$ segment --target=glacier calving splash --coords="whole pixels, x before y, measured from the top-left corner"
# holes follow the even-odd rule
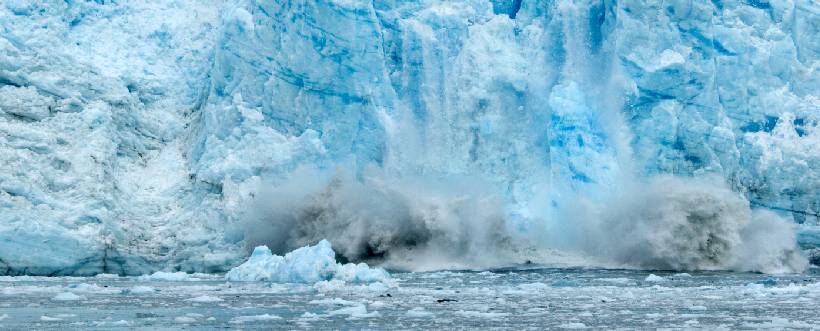
[[[735,1],[541,0],[365,0],[53,1],[10,0],[0,4],[0,273],[49,275],[140,274],[157,271],[224,272],[242,262],[250,248],[263,243],[279,254],[328,238],[342,259],[409,269],[492,267],[526,262],[583,264],[680,269],[725,269],[782,272],[803,270],[806,262],[796,247],[795,231],[817,234],[820,218],[820,4],[810,0]]]

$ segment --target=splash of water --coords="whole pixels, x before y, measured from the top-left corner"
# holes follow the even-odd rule
[[[419,89],[417,98],[376,111],[385,133],[384,157],[379,164],[362,167],[350,166],[335,170],[299,170],[285,181],[270,185],[248,234],[252,242],[267,244],[279,253],[328,238],[343,259],[377,261],[389,266],[414,270],[463,267],[483,269],[534,260],[550,264],[554,250],[587,256],[587,263],[642,268],[685,270],[722,269],[780,272],[804,270],[806,263],[795,247],[793,229],[773,214],[751,210],[746,199],[731,191],[720,177],[704,179],[644,174],[633,150],[633,135],[623,116],[624,95],[631,87],[612,48],[618,47],[618,36],[608,36],[608,12],[594,2],[558,1],[552,9],[551,20],[518,32],[509,17],[497,16],[470,27],[463,43],[454,46],[444,42],[453,36],[434,31],[403,36],[420,44],[423,73],[407,67],[397,71],[394,84],[423,81],[429,89]],[[560,38],[558,54],[532,52],[531,44],[556,39]],[[534,66],[539,60],[553,66]]]

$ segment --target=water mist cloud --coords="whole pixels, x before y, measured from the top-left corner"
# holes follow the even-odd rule
[[[582,254],[588,258],[581,264],[669,270],[731,270],[775,273],[804,271],[807,265],[796,246],[794,227],[773,213],[749,209],[749,202],[718,181],[662,175],[628,181],[608,198],[596,201],[577,195],[562,204],[550,222],[561,226],[546,226],[544,218],[527,220],[529,232],[518,231],[504,212],[508,201],[494,193],[492,185],[475,177],[463,176],[396,176],[374,167],[359,175],[344,170],[326,171],[304,166],[284,180],[261,191],[255,210],[245,225],[247,242],[252,245],[265,244],[278,254],[328,239],[341,260],[375,263],[386,267],[416,271],[461,268],[479,269],[511,266],[530,260],[542,264],[565,263],[557,253]],[[531,206],[537,210],[546,210],[541,206]]]
[[[376,262],[394,268],[413,270],[423,270],[453,268],[486,268],[498,266],[513,258],[504,254],[512,244],[505,228],[502,200],[480,179],[468,177],[415,176],[411,177],[386,176],[380,169],[371,169],[360,177],[345,171],[330,172],[307,168],[298,170],[286,181],[267,190],[246,234],[254,244],[266,244],[279,253],[327,239],[343,260]]]
[[[613,262],[640,268],[678,270],[724,270],[755,271],[771,273],[804,271],[807,263],[797,250],[793,226],[770,212],[751,210],[748,201],[729,189],[719,180],[684,178],[662,175],[650,179],[625,185],[616,196],[597,206],[588,202],[584,204],[585,211],[576,214],[581,218],[578,231],[588,237],[578,247],[593,256],[602,257]]]

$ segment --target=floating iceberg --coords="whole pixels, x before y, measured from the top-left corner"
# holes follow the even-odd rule
[[[271,250],[266,246],[260,246],[256,247],[248,261],[232,269],[227,273],[226,278],[231,281],[266,281],[288,283],[316,283],[322,281],[339,280],[347,282],[358,283],[386,282],[390,280],[390,275],[382,268],[371,268],[366,264],[362,263],[356,264],[351,263],[345,264],[336,263],[335,254],[328,240],[322,240],[317,245],[303,247],[281,256],[272,254]]]

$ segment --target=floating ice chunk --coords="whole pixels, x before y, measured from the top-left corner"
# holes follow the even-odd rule
[[[406,315],[409,317],[421,318],[433,316],[433,313],[430,312],[421,307],[415,307],[412,309],[407,311]]]
[[[185,301],[203,303],[220,302],[224,300],[218,297],[206,295],[201,295],[203,296],[200,296],[188,299]]]
[[[52,300],[57,301],[78,301],[83,300],[86,298],[83,296],[77,295],[71,292],[62,292],[53,297]]]
[[[79,283],[77,284],[69,284],[66,289],[73,292],[82,293],[110,294],[121,293],[118,289],[100,286],[96,284]]]
[[[663,277],[655,275],[656,274],[650,274],[650,275],[646,277],[645,281],[650,282],[665,282],[667,279]]]
[[[102,273],[96,275],[95,278],[112,279],[120,278],[119,277],[119,275],[115,274]]]
[[[323,293],[332,292],[342,290],[347,286],[346,282],[339,280],[332,280],[328,281],[321,281],[312,285],[318,292]]]
[[[199,278],[194,276],[197,274],[190,274],[183,272],[167,272],[159,271],[149,275],[143,275],[138,277],[138,280],[143,281],[186,281],[199,280]]]
[[[807,329],[815,327],[810,324],[803,321],[795,320],[789,320],[785,318],[777,317],[773,317],[770,322],[756,323],[747,323],[742,326],[746,328],[757,329]]]
[[[455,312],[455,314],[463,317],[472,318],[497,319],[508,317],[509,313],[493,312],[469,311],[468,311],[460,310]]]
[[[338,280],[347,282],[360,283],[385,282],[391,279],[389,274],[381,268],[371,268],[364,263],[356,264],[338,264],[335,259],[335,253],[327,240],[323,240],[314,246],[308,246],[297,249],[283,256],[273,255],[270,249],[264,245],[256,247],[248,261],[232,269],[227,273],[226,278],[232,281],[266,281],[292,283],[316,283],[321,281]]]
[[[583,323],[577,322],[570,322],[572,323],[567,323],[560,325],[559,324],[559,328],[568,329],[584,329],[588,327]]]
[[[12,282],[31,281],[36,281],[38,278],[34,276],[0,276],[0,281],[5,282]]]
[[[192,317],[186,316],[180,316],[178,317],[177,317],[173,320],[177,323],[181,323],[185,324],[192,323],[196,322],[196,319]]]
[[[376,300],[378,301],[372,301],[369,305],[370,308],[382,308],[387,307],[387,304],[385,302]]]
[[[344,305],[356,305],[359,303],[352,301],[346,300],[339,298],[335,298],[331,299],[326,299],[312,300],[309,302],[310,304],[325,305],[332,305],[330,306],[337,305],[341,306]]]
[[[239,316],[231,319],[230,323],[239,324],[249,322],[263,321],[276,320],[281,319],[281,317],[275,315],[265,314],[260,315],[244,316]]]
[[[350,315],[351,318],[369,318],[378,317],[381,315],[376,311],[368,312],[364,304],[358,304],[356,305],[342,308],[328,312],[328,316],[343,315]]]
[[[134,294],[139,294],[154,293],[156,290],[154,288],[147,286],[134,286],[128,290],[129,293]]]
[[[320,319],[320,316],[317,314],[312,313],[308,312],[304,312],[299,318],[298,320],[302,323],[309,321],[316,321]]]
[[[610,283],[627,285],[626,284],[634,283],[631,279],[627,278],[619,277],[621,278],[605,278],[597,279],[600,281]]]
[[[44,315],[40,317],[40,320],[45,322],[62,321],[62,318],[56,317],[52,317]]]
[[[2,321],[10,317],[9,316],[8,314],[3,314],[1,315],[0,316],[0,321]]]

